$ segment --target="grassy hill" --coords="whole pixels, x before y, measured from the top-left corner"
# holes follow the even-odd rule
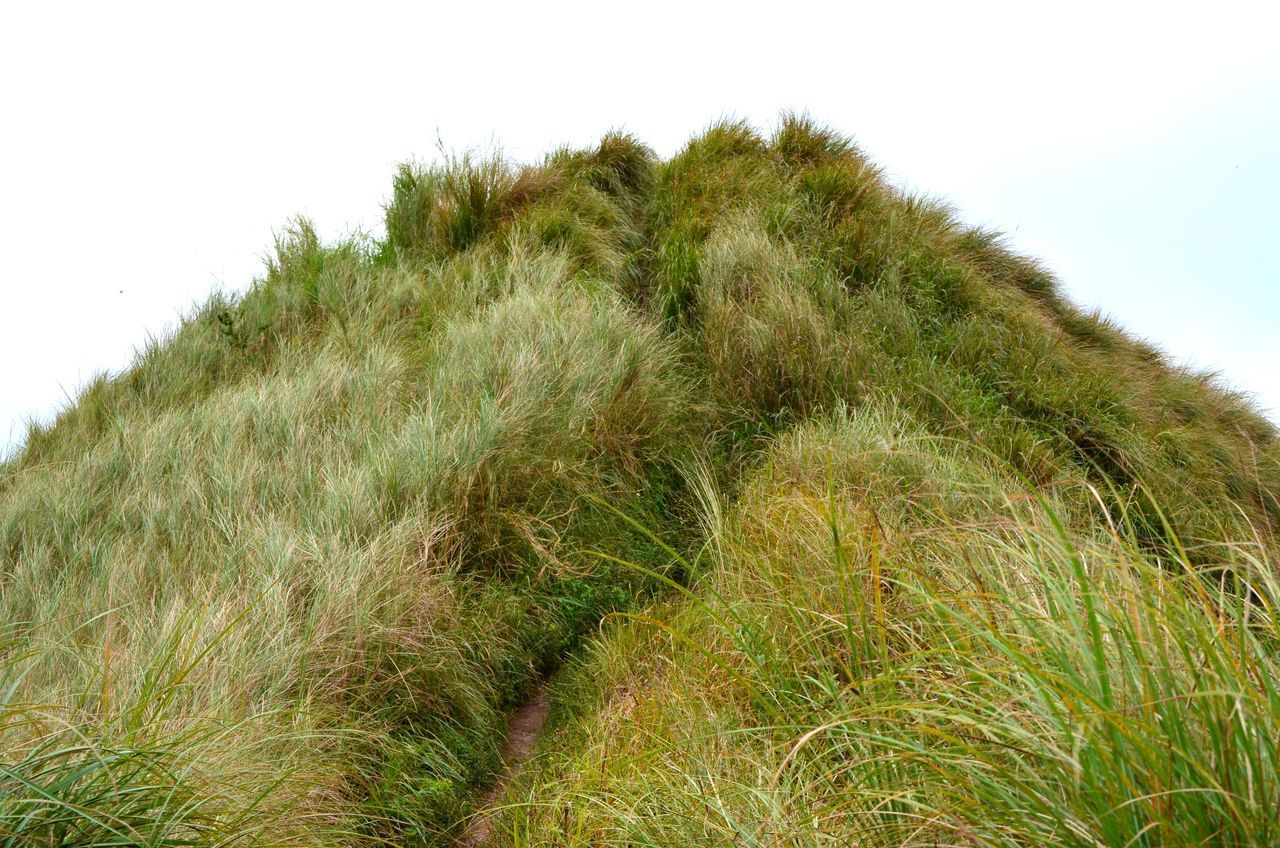
[[[1280,440],[1249,403],[1062,297],[1051,274],[934,201],[898,192],[848,140],[803,118],[785,117],[768,139],[742,124],[717,123],[665,162],[631,137],[611,133],[592,149],[555,151],[536,167],[464,157],[395,174],[384,238],[322,244],[305,220],[284,231],[265,274],[242,298],[214,297],[120,376],[99,380],[0,471],[0,845],[452,845],[498,771],[507,711],[545,684],[554,709],[537,757],[507,788],[490,836],[499,845],[1280,845],[1280,584]]]

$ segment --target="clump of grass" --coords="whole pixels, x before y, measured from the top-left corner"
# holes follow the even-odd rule
[[[447,156],[440,167],[431,167],[410,163],[401,165],[393,182],[392,198],[386,208],[385,223],[387,233],[386,248],[389,256],[397,251],[420,256],[441,256],[469,248],[495,227],[503,210],[503,203],[515,182],[511,166],[499,155],[477,159],[468,154]]]
[[[731,224],[713,235],[704,246],[701,267],[703,293],[698,315],[699,343],[707,358],[709,384],[721,405],[744,417],[761,416],[772,425],[808,417],[825,407],[858,396],[862,351],[858,338],[838,332],[838,319],[827,306],[838,286],[821,269],[801,259],[790,245],[771,238],[757,221]]]
[[[334,739],[300,730],[293,720],[303,716],[249,710],[232,725],[219,720],[219,705],[205,702],[196,710],[187,691],[208,675],[207,659],[230,629],[206,634],[203,622],[188,616],[186,628],[173,631],[154,651],[144,677],[126,688],[110,670],[111,654],[107,652],[97,664],[90,655],[79,658],[90,678],[90,689],[65,691],[61,700],[32,701],[23,683],[53,659],[47,654],[60,649],[41,640],[42,633],[10,624],[0,654],[0,845],[133,845],[156,846],[208,844],[231,840],[297,844],[307,843],[306,829],[289,824],[301,794],[325,782],[320,770],[291,754],[291,748],[306,745],[321,751],[334,748]]]
[[[515,532],[511,518],[565,513],[611,469],[614,492],[627,492],[627,474],[635,475],[660,462],[683,427],[681,404],[684,394],[671,346],[651,327],[629,315],[614,295],[553,287],[563,273],[562,262],[526,269],[531,279],[478,315],[445,327],[420,390],[424,404],[378,464],[379,500],[397,511],[422,496],[422,511],[447,516],[468,531],[468,560],[502,558],[505,551],[499,537]]]

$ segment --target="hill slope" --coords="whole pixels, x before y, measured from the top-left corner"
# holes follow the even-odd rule
[[[1280,841],[1280,706],[1274,551],[1280,524],[1280,448],[1273,428],[1243,401],[1066,301],[1047,272],[929,200],[902,195],[844,138],[791,116],[766,140],[742,124],[716,124],[668,162],[621,134],[528,168],[466,158],[396,174],[384,240],[321,244],[306,221],[287,230],[265,275],[242,299],[213,299],[120,377],[100,380],[0,472],[1,844],[450,844],[497,772],[506,712],[548,674],[554,713],[542,756],[505,790],[508,806],[489,831],[498,844],[1266,844]]]

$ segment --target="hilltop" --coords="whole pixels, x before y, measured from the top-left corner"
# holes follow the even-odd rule
[[[398,169],[386,209],[386,236],[323,243],[304,219],[282,232],[264,275],[242,297],[215,296],[119,376],[100,378],[0,471],[0,845],[454,845],[486,803],[485,838],[493,845],[1280,845],[1280,619],[1276,617],[1280,439],[1249,402],[1068,300],[1049,271],[931,199],[902,193],[844,136],[789,115],[767,137],[740,123],[716,123],[667,161],[623,133],[528,166],[472,155]],[[551,705],[546,727],[520,774],[502,774],[507,714],[534,697]]]

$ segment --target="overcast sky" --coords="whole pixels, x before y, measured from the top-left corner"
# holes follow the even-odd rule
[[[1078,302],[1099,307],[1185,361],[1216,370],[1274,412],[1280,403],[1280,55],[1277,20],[1263,2],[1161,5],[995,3],[703,4],[566,3],[342,4],[5,4],[0,20],[0,450],[20,442],[26,417],[48,419],[94,372],[120,370],[146,336],[162,334],[214,288],[242,289],[258,271],[273,232],[295,213],[308,214],[327,238],[361,227],[375,233],[396,162],[434,156],[437,136],[452,148],[501,146],[516,159],[531,160],[561,142],[585,146],[613,127],[631,130],[667,156],[719,115],[741,117],[768,128],[783,109],[803,110],[851,135],[901,184],[951,200],[967,221],[1005,230],[1016,248],[1043,258]]]

